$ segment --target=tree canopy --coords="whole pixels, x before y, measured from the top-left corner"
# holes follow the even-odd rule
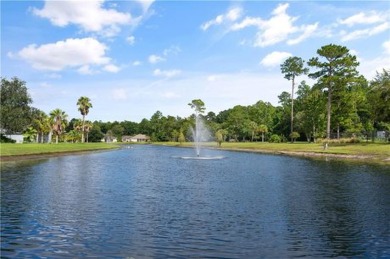
[[[219,145],[224,141],[271,141],[275,142],[286,141],[289,136],[292,141],[299,140],[315,141],[321,138],[361,137],[367,139],[374,136],[376,131],[385,131],[388,137],[390,130],[390,71],[385,69],[378,71],[376,76],[370,82],[357,72],[358,63],[356,56],[352,55],[347,47],[331,44],[318,48],[316,55],[306,63],[299,57],[288,58],[280,67],[285,78],[292,81],[291,94],[285,90],[279,94],[279,105],[274,106],[270,103],[260,100],[254,104],[245,106],[239,104],[217,113],[210,111],[205,115],[205,103],[200,99],[194,99],[188,104],[196,113],[184,118],[165,115],[160,111],[156,111],[150,118],[144,118],[141,122],[123,121],[105,122],[99,121],[89,122],[85,120],[92,105],[89,97],[83,96],[77,99],[77,107],[83,118],[68,121],[66,112],[58,108],[52,110],[49,114],[31,107],[32,100],[28,92],[25,82],[17,78],[11,80],[1,79],[1,130],[8,133],[24,132],[30,141],[50,142],[53,134],[56,141],[84,142],[84,136],[91,141],[100,141],[104,138],[112,140],[115,136],[120,142],[123,135],[145,134],[150,136],[152,141],[192,141],[191,131],[196,117],[202,119]],[[297,76],[307,73],[309,68],[309,78],[314,79],[313,85],[301,80],[295,92],[295,81]]]
[[[0,94],[1,98],[0,113],[0,127],[2,131],[7,134],[20,133],[28,127],[31,122],[31,109],[30,104],[32,103],[32,99],[29,94],[25,82],[15,77],[8,81],[6,78],[1,78],[1,83]]]

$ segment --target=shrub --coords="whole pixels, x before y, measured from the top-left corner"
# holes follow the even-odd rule
[[[0,134],[0,143],[15,143],[16,141],[5,136],[6,135]]]
[[[296,139],[300,137],[300,134],[297,132],[293,132],[288,136],[291,138],[292,142],[295,142]]]
[[[272,143],[280,143],[281,141],[281,139],[279,135],[274,134],[269,138],[269,142]]]

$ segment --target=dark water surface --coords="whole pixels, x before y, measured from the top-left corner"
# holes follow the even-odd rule
[[[211,155],[226,157],[218,160],[182,160],[176,156],[192,156],[195,151],[188,149],[148,146],[136,146],[115,151],[53,158],[39,160],[2,163],[1,172],[1,257],[20,258],[42,257],[57,258],[78,258],[83,257],[106,258],[263,258],[314,257],[390,257],[390,170],[388,166],[372,166],[333,161],[321,161],[283,156],[217,151],[207,151]]]

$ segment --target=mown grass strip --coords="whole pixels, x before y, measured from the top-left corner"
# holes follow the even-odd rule
[[[101,143],[70,143],[48,144],[40,144],[34,143],[22,144],[0,143],[0,156],[3,157],[21,156],[36,155],[52,154],[59,153],[67,153],[87,151],[104,150],[118,148],[118,145],[113,144]]]
[[[273,153],[288,153],[296,155],[300,155],[310,156],[310,154],[323,155],[331,155],[338,156],[341,158],[348,158],[348,157],[356,159],[363,158],[372,160],[383,161],[390,164],[390,144],[384,143],[364,143],[342,144],[337,144],[335,143],[329,146],[327,150],[324,150],[323,144],[302,142],[292,143],[244,142],[227,142],[222,144],[221,149],[232,150],[237,150]],[[176,146],[191,147],[194,143],[187,142],[180,144],[176,142],[163,142],[158,144]],[[209,142],[201,144],[206,147],[218,148],[216,142]]]

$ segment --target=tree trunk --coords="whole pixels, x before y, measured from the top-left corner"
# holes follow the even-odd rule
[[[292,84],[291,101],[291,124],[290,128],[291,126],[291,132],[289,133],[293,133],[294,129],[293,128],[294,112],[293,107],[294,109],[294,90],[295,78],[293,75],[292,80]],[[293,142],[293,140],[291,137],[291,141]]]
[[[337,125],[337,139],[340,140],[340,127],[341,126]]]
[[[264,142],[264,132],[262,132],[262,142]]]
[[[327,111],[327,124],[326,137],[328,141],[330,138],[330,134],[331,118],[331,96],[332,98],[331,93],[331,87],[329,87],[328,90],[328,94]]]
[[[85,135],[84,137],[85,131],[85,124],[84,126],[85,122],[85,115],[83,115],[82,124],[82,134],[81,138],[82,136],[81,141],[83,144],[85,140],[84,141]]]

